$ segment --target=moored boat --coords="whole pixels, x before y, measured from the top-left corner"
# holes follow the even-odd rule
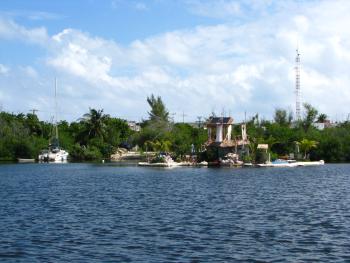
[[[56,95],[57,85],[57,81],[55,78],[55,115],[54,130],[55,134],[54,138],[52,138],[48,148],[47,150],[44,150],[39,154],[38,159],[41,162],[66,162],[68,158],[69,153],[66,151],[60,148],[59,141],[58,133],[57,118],[57,104]]]
[[[310,166],[316,166],[323,165],[326,163],[322,160],[318,161],[308,161],[300,162],[293,160],[284,160],[278,159],[274,161],[262,164],[258,164],[255,166],[260,167],[291,167]]]
[[[27,158],[17,158],[17,161],[20,163],[34,163],[35,161],[35,159]]]

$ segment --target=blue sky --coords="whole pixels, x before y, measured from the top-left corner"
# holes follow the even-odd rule
[[[350,65],[350,33],[348,27],[349,22],[350,2],[345,0],[327,1],[221,0],[150,0],[146,1],[102,0],[49,1],[45,0],[2,0],[0,4],[0,104],[3,110],[21,112],[36,108],[40,117],[48,120],[53,113],[53,78],[58,77],[60,119],[76,120],[91,107],[102,108],[109,114],[133,120],[140,120],[147,117],[148,106],[145,98],[153,93],[162,97],[171,113],[175,113],[175,119],[182,120],[181,114],[185,111],[187,120],[195,120],[197,116],[207,116],[212,112],[230,114],[238,121],[242,119],[246,111],[248,116],[257,114],[269,119],[277,107],[294,110],[294,61],[296,44],[300,46],[302,57],[302,100],[311,103],[334,119],[345,118],[348,113],[347,106],[350,101],[350,81],[347,70]]]

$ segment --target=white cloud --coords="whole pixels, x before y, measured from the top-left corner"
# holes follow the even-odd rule
[[[281,5],[285,5],[287,1],[260,0],[218,0],[214,1],[208,0],[186,0],[185,3],[188,8],[190,12],[196,15],[220,19],[229,20],[233,20],[239,18],[256,18],[255,15],[262,15],[268,12],[268,8],[278,9]]]
[[[10,70],[9,68],[2,64],[0,64],[0,75],[7,75]]]
[[[63,16],[56,13],[40,11],[20,10],[13,10],[9,11],[0,11],[0,15],[1,17],[16,18],[23,18],[36,21],[47,20],[55,20],[63,18]]]
[[[111,6],[113,9],[117,9],[119,7],[120,1],[121,0],[112,0],[111,2]]]
[[[223,18],[229,16],[235,16],[240,14],[241,12],[241,8],[240,4],[236,1],[221,0],[215,1],[209,1],[194,0],[190,1],[186,1],[191,11],[195,14],[203,16],[218,18]]]
[[[31,29],[28,29],[15,23],[14,21],[10,20],[2,19],[0,16],[0,40],[1,38],[8,39],[16,39],[29,42],[32,43],[39,44],[43,44],[47,43],[48,39],[48,35],[46,30],[44,27],[40,27]]]
[[[291,12],[287,7],[295,5],[287,2],[277,12],[250,22],[228,23],[212,26],[203,26],[164,33],[141,40],[136,40],[124,46],[112,40],[103,39],[75,29],[66,29],[50,37],[44,28],[28,29],[9,21],[0,21],[0,37],[24,39],[38,37],[38,44],[45,44],[49,55],[44,60],[61,79],[60,90],[64,99],[61,103],[71,109],[74,104],[74,113],[77,117],[89,107],[105,108],[106,112],[117,115],[143,115],[147,112],[146,97],[152,93],[162,96],[170,111],[187,112],[191,119],[208,114],[214,109],[219,113],[224,108],[232,113],[235,118],[242,119],[245,111],[271,117],[275,107],[294,107],[294,65],[295,49],[298,41],[301,49],[302,69],[301,81],[303,101],[308,101],[326,113],[333,116],[346,108],[350,101],[348,69],[350,65],[350,38],[347,27],[350,22],[350,3],[345,1],[322,1],[316,2],[301,3],[300,12]],[[46,94],[43,86],[41,101],[31,94],[32,100],[45,107],[43,98],[50,98],[49,90],[52,85],[46,78]],[[222,7],[232,3],[229,13],[245,14],[245,6],[239,3],[239,7],[233,7],[234,1],[221,1]],[[252,10],[266,10],[272,5],[272,1],[265,1],[261,4],[252,0]],[[43,74],[36,70],[39,80]]]
[[[18,73],[26,77],[28,77],[34,79],[39,77],[39,75],[36,69],[31,66],[27,66],[29,65],[25,66],[19,66],[18,69],[19,69],[18,72],[15,73],[18,74]]]
[[[141,2],[137,2],[136,4],[135,2],[135,7],[136,9],[141,11],[148,10],[147,5],[145,3]]]

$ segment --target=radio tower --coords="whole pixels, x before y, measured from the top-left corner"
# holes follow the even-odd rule
[[[295,85],[296,101],[296,120],[301,120],[301,103],[300,84],[300,55],[298,47],[296,50],[296,56],[295,63],[296,63],[295,67],[296,79]]]

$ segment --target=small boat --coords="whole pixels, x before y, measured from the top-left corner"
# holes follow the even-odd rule
[[[172,167],[181,166],[181,163],[175,162],[169,155],[165,154],[159,154],[158,158],[165,160],[162,162],[139,162],[138,164],[139,166],[154,167]]]
[[[34,163],[35,161],[35,159],[25,158],[17,158],[17,161],[20,163]]]
[[[325,164],[324,160],[319,160],[321,161],[317,161],[301,162],[297,162],[299,166],[316,166],[323,165]]]
[[[154,163],[144,162],[140,162],[139,161],[138,166],[153,167],[174,167],[181,166],[180,163],[173,162],[171,163]]]
[[[324,165],[324,161],[323,160],[317,161],[302,162],[298,162],[294,160],[286,160],[278,159],[272,162],[268,162],[263,164],[258,164],[255,166],[260,167],[292,167],[309,166],[313,166]]]

